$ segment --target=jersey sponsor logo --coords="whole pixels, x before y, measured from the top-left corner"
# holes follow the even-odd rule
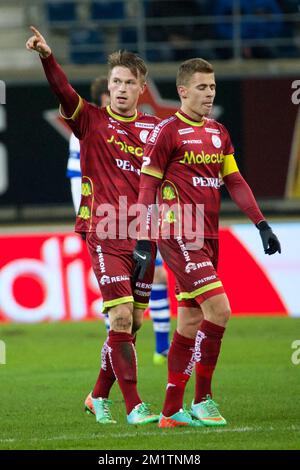
[[[182,135],[192,133],[193,133],[196,131],[192,128],[183,128],[185,129],[179,129],[178,132],[181,136]]]
[[[191,271],[195,270],[209,266],[213,266],[212,262],[210,261],[206,261],[208,262],[196,263],[191,262],[187,264],[185,268],[185,272],[189,274]]]
[[[114,276],[110,277],[106,275],[103,275],[100,280],[100,284],[102,285],[106,285],[112,283],[121,282],[130,280],[130,277],[125,275]]]
[[[98,255],[99,265],[101,273],[105,273],[106,272],[106,268],[104,258],[102,251],[102,249],[100,245],[97,245],[96,250],[96,251]],[[101,276],[104,277],[106,276]]]
[[[216,134],[220,134],[220,130],[212,128],[209,128],[205,127],[205,131],[209,133]]]
[[[139,128],[148,129],[154,129],[155,125],[154,123],[147,123],[135,122],[135,127]]]
[[[215,275],[210,275],[212,276],[205,277],[194,282],[193,285],[196,286],[197,286],[206,282],[211,281],[217,278],[217,276]]]
[[[221,182],[220,178],[200,177],[194,177],[192,178],[193,182],[193,186],[198,187],[196,186],[207,187],[211,187],[217,189],[219,189],[221,184]]]
[[[213,145],[217,148],[220,148],[222,144],[221,140],[219,136],[213,134],[212,137],[212,141]]]
[[[109,121],[119,126],[120,124],[121,123],[110,116],[109,117]]]
[[[187,263],[191,261],[189,253],[181,237],[176,237],[176,240],[186,261]]]
[[[183,140],[182,143],[185,144],[202,144],[202,140],[200,139],[198,140]]]
[[[149,138],[148,143],[150,143],[154,144],[163,127],[170,122],[171,122],[177,118],[175,116],[171,116],[171,117],[166,119],[162,121],[157,125],[154,128]]]
[[[137,283],[136,281],[136,285],[135,283],[136,287],[137,287],[141,289],[152,289],[152,283],[148,284],[149,283],[143,283],[138,281]]]
[[[133,166],[130,161],[126,160],[116,159],[115,162],[116,160],[117,167],[125,171],[128,171],[133,172],[139,175],[140,175],[140,169],[138,169]]]
[[[185,164],[191,165],[192,164],[213,164],[218,163],[218,164],[222,163],[224,159],[224,155],[222,151],[221,151],[220,155],[219,153],[207,154],[202,150],[202,152],[197,154],[194,153],[194,151],[186,151],[182,160],[180,160],[180,163]]]
[[[142,157],[143,155],[143,148],[141,147],[135,147],[124,142],[120,140],[116,140],[115,136],[113,134],[107,141],[108,144],[112,145],[114,144],[118,146],[121,151],[125,153],[129,153],[138,157]]]

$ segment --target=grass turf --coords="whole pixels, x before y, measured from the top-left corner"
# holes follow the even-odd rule
[[[291,358],[293,351],[291,344],[296,339],[300,339],[300,319],[282,318],[251,317],[247,318],[232,318],[225,336],[221,354],[214,378],[214,398],[220,405],[220,410],[229,422],[225,428],[192,428],[159,430],[156,424],[132,427],[126,423],[125,408],[118,387],[114,386],[111,396],[114,402],[113,415],[119,424],[106,426],[96,425],[94,418],[83,413],[83,402],[86,394],[91,390],[98,372],[100,347],[105,337],[104,325],[93,322],[79,323],[61,323],[26,325],[1,325],[0,330],[0,339],[5,341],[7,352],[7,365],[0,365],[0,449],[95,449],[99,450],[128,449],[200,450],[207,449],[300,449],[300,365],[293,365]],[[137,344],[139,363],[139,390],[144,401],[151,403],[154,410],[161,411],[166,383],[166,367],[152,365],[153,341],[152,324],[147,320],[138,336]],[[186,390],[185,401],[189,405],[193,397],[194,382],[193,377]]]

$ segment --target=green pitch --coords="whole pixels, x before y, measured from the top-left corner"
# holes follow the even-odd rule
[[[125,409],[118,387],[114,386],[111,398],[114,402],[112,415],[118,420],[118,425],[102,426],[95,424],[94,418],[83,413],[83,402],[86,394],[91,390],[98,372],[100,346],[105,336],[104,325],[99,322],[65,324],[8,325],[0,327],[0,339],[6,342],[7,365],[0,365],[0,449],[141,449],[192,450],[213,449],[300,449],[300,365],[294,365],[290,359],[294,351],[291,346],[292,342],[300,338],[300,318],[233,318],[229,324],[214,380],[215,399],[220,405],[220,410],[229,422],[223,429],[199,428],[161,430],[154,424],[137,427],[127,425],[125,418]],[[143,400],[152,404],[154,410],[161,411],[166,381],[166,367],[152,366],[153,338],[151,322],[146,321],[138,337],[137,343],[139,360],[139,389]],[[187,386],[186,403],[190,404],[193,394],[193,379]]]

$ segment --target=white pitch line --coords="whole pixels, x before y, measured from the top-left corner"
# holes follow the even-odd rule
[[[93,434],[77,436],[71,435],[54,436],[47,438],[40,438],[16,439],[14,438],[0,439],[0,443],[9,443],[21,441],[32,442],[44,442],[64,440],[75,440],[73,441],[104,438],[116,438],[118,439],[123,437],[158,436],[163,434],[167,435],[171,430],[158,430],[156,431],[141,432],[115,433]],[[196,431],[203,434],[216,433],[232,433],[255,432],[266,432],[279,431],[283,432],[290,431],[300,431],[300,426],[292,425],[288,427],[278,429],[271,426],[269,427],[263,427],[259,426],[257,427],[221,428],[202,428],[190,430],[185,430],[181,429],[180,435],[185,434],[195,434]]]

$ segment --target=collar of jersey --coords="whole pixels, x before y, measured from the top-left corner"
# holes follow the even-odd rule
[[[109,105],[106,108],[107,111],[110,116],[119,121],[126,122],[131,122],[135,120],[136,120],[138,114],[137,110],[136,110],[134,115],[129,117],[122,116],[118,114],[115,114],[111,109]]]
[[[175,114],[179,119],[188,124],[192,126],[196,126],[199,127],[203,126],[205,121],[203,120],[199,122],[195,121],[193,121],[186,115],[179,111],[178,110]]]

